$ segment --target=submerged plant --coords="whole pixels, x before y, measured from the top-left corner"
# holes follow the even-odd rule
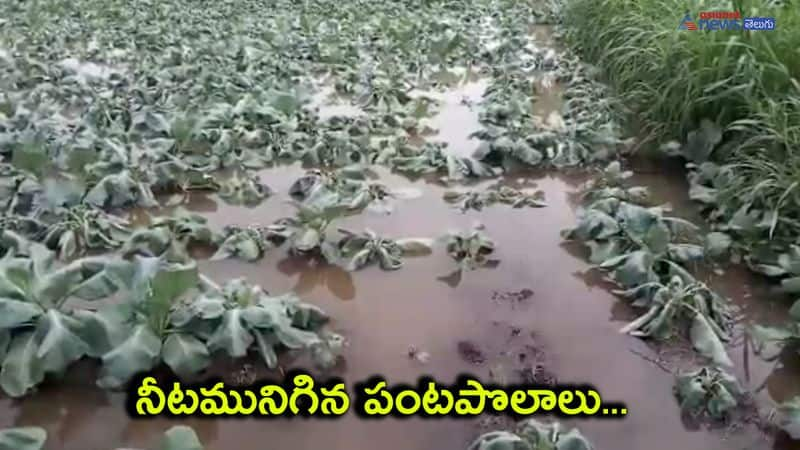
[[[484,231],[485,227],[479,224],[473,227],[471,231],[458,232],[454,231],[447,234],[444,239],[446,250],[451,257],[458,262],[459,270],[470,270],[492,263],[487,257],[494,252],[495,244]]]
[[[252,226],[244,228],[236,226],[226,226],[219,240],[219,247],[211,259],[218,260],[235,257],[251,262],[262,258],[266,251],[274,247],[275,244],[269,240],[269,229],[264,227]]]
[[[633,172],[623,170],[619,161],[614,161],[598,172],[596,176],[586,184],[582,190],[582,196],[583,200],[591,203],[601,200],[614,198],[623,201],[641,205],[645,203],[649,200],[649,192],[647,188],[642,186],[628,186],[626,181],[633,176]]]
[[[342,350],[343,338],[336,334],[322,331],[322,327],[329,321],[328,316],[318,307],[303,303],[292,293],[272,297],[259,286],[247,284],[242,278],[229,281],[221,288],[203,294],[193,301],[178,308],[175,321],[191,327],[193,323],[203,322],[203,328],[208,329],[207,342],[209,351],[222,351],[233,357],[244,357],[254,345],[267,367],[272,369],[277,367],[277,352],[282,348],[309,351],[316,363],[324,367],[331,367]]]
[[[101,210],[85,205],[79,205],[65,210],[62,217],[55,223],[46,228],[43,241],[48,247],[57,249],[61,259],[70,259],[89,250],[119,248],[130,232],[127,220],[108,214]]]
[[[430,252],[433,240],[427,239],[411,238],[394,240],[380,237],[371,230],[367,229],[362,233],[357,234],[344,229],[339,229],[340,233],[344,235],[328,252],[328,258],[335,260],[330,262],[340,261],[347,270],[353,271],[377,261],[383,270],[393,270],[398,269],[403,265],[402,257],[409,254]]]
[[[187,376],[201,372],[210,364],[212,352],[222,351],[233,357],[245,357],[254,345],[269,368],[275,368],[277,363],[276,350],[281,346],[309,351],[319,364],[326,365],[334,363],[342,340],[338,335],[322,332],[321,328],[327,321],[327,316],[318,308],[301,303],[292,293],[272,298],[260,287],[246,284],[243,279],[232,280],[221,288],[203,281],[194,264],[167,264],[159,258],[137,258],[131,268],[127,279],[128,297],[123,303],[107,306],[95,312],[84,311],[79,318],[92,333],[93,338],[91,355],[100,356],[103,363],[98,384],[107,388],[121,387],[135,374],[154,369],[162,360],[177,376]],[[205,292],[193,297],[189,293],[205,285]]]
[[[694,416],[701,416],[705,414],[716,420],[720,420],[729,416],[731,412],[738,404],[738,399],[742,397],[743,391],[735,377],[720,369],[711,367],[704,367],[694,371],[678,375],[676,379],[675,392],[683,411]]]
[[[531,207],[545,207],[546,205],[543,200],[544,192],[540,190],[532,191],[519,190],[508,186],[498,186],[493,188],[482,191],[458,191],[452,190],[444,192],[444,200],[450,203],[455,203],[458,208],[463,212],[472,209],[479,211],[484,207],[497,203],[508,204],[514,208]]]
[[[426,143],[421,149],[403,149],[404,153],[397,154],[390,159],[390,165],[396,170],[400,172],[419,175],[440,172],[444,172],[449,180],[458,180],[468,177],[490,177],[496,174],[487,164],[473,158],[456,156],[445,152],[441,146],[437,146]]]
[[[578,223],[576,227],[562,232],[563,238],[582,241],[590,250],[590,261],[602,269],[611,271],[613,279],[625,289],[646,283],[658,281],[660,276],[678,274],[688,283],[694,278],[682,266],[690,262],[702,260],[704,253],[703,247],[688,240],[694,237],[696,226],[684,220],[672,217],[665,217],[661,208],[647,208],[613,198],[608,198],[595,201],[578,212]]]
[[[575,428],[564,432],[558,422],[545,423],[534,419],[528,419],[517,426],[516,432],[498,431],[486,433],[479,437],[469,446],[468,450],[591,450],[595,447]]]
[[[151,370],[163,360],[177,375],[186,375],[201,371],[210,363],[210,355],[201,339],[204,330],[174,322],[174,312],[182,297],[197,286],[198,276],[196,264],[170,264],[159,258],[136,257],[130,266],[122,283],[126,290],[126,299],[121,303],[107,305],[96,311],[81,311],[81,318],[93,338],[90,356],[101,357],[102,364],[97,385],[106,388],[120,388],[137,373]]]
[[[188,249],[191,244],[210,245],[216,241],[216,235],[207,224],[207,219],[199,215],[190,213],[179,208],[172,216],[165,216],[154,218],[148,227],[134,230],[123,245],[121,250],[124,255],[137,254],[153,257],[163,257],[170,261],[177,262],[190,260]]]
[[[297,210],[296,216],[279,219],[273,224],[267,227],[268,233],[278,239],[288,241],[289,251],[293,253],[306,253],[320,251],[322,244],[328,239],[328,228],[331,222],[340,214],[336,208],[323,208],[308,206],[298,203],[293,203]]]
[[[253,207],[257,205],[272,193],[270,189],[260,181],[259,176],[246,173],[241,173],[237,171],[233,173],[230,177],[220,182],[220,188],[218,194],[225,201],[233,205],[243,205],[249,207]]]
[[[418,197],[420,192],[410,189],[392,189],[381,183],[368,181],[364,178],[363,171],[357,171],[355,167],[351,167],[332,171],[311,170],[292,184],[289,191],[291,196],[309,206],[320,209],[341,207],[353,211],[360,211],[366,208],[381,213],[388,214],[392,212],[392,200]]]
[[[729,340],[732,318],[728,306],[724,300],[702,283],[694,282],[687,284],[678,276],[673,276],[667,286],[656,283],[643,284],[627,291],[617,292],[624,296],[640,296],[644,290],[654,289],[655,293],[651,296],[640,297],[636,304],[649,308],[647,312],[624,327],[619,331],[637,336],[664,339],[668,338],[679,324],[691,322],[690,336],[695,349],[703,355],[713,360],[716,364],[732,366],[732,363],[726,353],[722,342]]]

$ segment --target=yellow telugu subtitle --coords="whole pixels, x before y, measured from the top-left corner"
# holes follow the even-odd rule
[[[473,377],[461,376],[452,386],[445,386],[428,377],[421,378],[416,387],[401,385],[390,387],[382,377],[375,377],[355,385],[355,397],[352,403],[343,381],[332,380],[320,385],[307,373],[294,373],[288,375],[282,384],[261,383],[251,388],[230,387],[221,382],[214,382],[203,385],[184,386],[178,381],[172,382],[170,388],[160,386],[154,377],[144,377],[129,394],[127,405],[130,414],[135,417],[180,416],[287,417],[293,416],[333,418],[344,416],[353,405],[357,415],[368,418],[420,416],[425,418],[458,417],[473,417],[483,413],[528,416],[535,414],[550,414],[567,417],[586,416],[612,418],[621,418],[627,414],[626,405],[603,403],[599,393],[588,385],[575,386],[561,385],[546,389],[536,386],[507,386],[485,385]]]

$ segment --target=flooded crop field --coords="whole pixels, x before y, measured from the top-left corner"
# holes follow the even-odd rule
[[[254,450],[267,448],[400,449],[788,450],[799,447],[786,430],[800,414],[779,406],[799,394],[800,361],[787,347],[768,360],[751,330],[786,325],[785,293],[737,259],[729,235],[707,227],[678,158],[638,149],[639,137],[622,126],[620,109],[594,69],[582,63],[563,41],[551,10],[540,3],[497,0],[438,2],[221,1],[202,5],[179,0],[145,2],[80,0],[0,5],[0,199],[2,203],[0,276],[0,450],[97,450],[123,448]],[[294,368],[308,370],[319,382],[336,376],[349,388],[378,374],[391,384],[414,384],[425,375],[447,386],[466,373],[488,384],[548,387],[590,385],[608,402],[625,403],[625,417],[503,416],[364,418],[349,410],[343,417],[131,417],[126,401],[139,374],[193,383],[214,378],[242,388],[262,379],[279,379]]]

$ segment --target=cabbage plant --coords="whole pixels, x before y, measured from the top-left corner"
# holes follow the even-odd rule
[[[15,397],[23,396],[32,388],[43,381],[46,375],[61,376],[72,363],[91,353],[92,340],[86,335],[86,329],[80,319],[81,310],[72,310],[69,301],[73,299],[91,301],[103,298],[114,293],[117,287],[113,273],[124,266],[124,262],[95,257],[79,259],[62,266],[56,265],[56,254],[39,245],[33,245],[29,257],[15,256],[8,253],[0,261],[0,345],[0,355],[2,362],[0,373],[0,386],[6,394]]]
[[[739,403],[739,399],[743,396],[744,392],[735,377],[720,369],[711,367],[704,367],[697,370],[677,375],[675,386],[675,393],[679,401],[682,410],[692,415],[697,416],[707,415],[713,419],[720,420],[729,416]]]
[[[345,229],[338,229],[339,233],[343,235],[337,243],[331,245],[327,257],[335,260],[330,262],[337,262],[350,271],[359,269],[369,264],[377,262],[383,270],[393,270],[398,269],[403,265],[402,256],[431,252],[433,240],[421,238],[408,238],[395,240],[378,236],[374,231],[367,229],[361,233],[355,233]]]
[[[595,447],[576,429],[564,431],[558,422],[541,422],[535,419],[528,419],[518,425],[514,432],[504,431],[494,431],[481,435],[469,446],[467,450],[591,450]]]

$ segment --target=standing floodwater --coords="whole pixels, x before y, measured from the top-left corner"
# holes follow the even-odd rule
[[[48,221],[48,245],[66,259],[118,252],[196,262],[200,272],[217,286],[241,277],[275,295],[291,291],[332,318],[328,328],[346,339],[341,355],[329,370],[314,370],[315,377],[340,376],[349,388],[377,374],[393,385],[428,376],[448,385],[463,373],[496,384],[591,385],[608,401],[625,403],[628,413],[621,419],[570,419],[536,416],[578,429],[597,450],[680,450],[781,449],[757,415],[714,430],[684,418],[673,393],[674,374],[701,361],[683,339],[654,345],[618,331],[640,313],[610,292],[615,287],[586,261],[586,250],[563,239],[561,231],[575,226],[581,204],[581,187],[624,146],[601,84],[563,47],[532,5],[506,1],[428,2],[237,1],[202,5],[176,0],[140,5],[125,1],[79,0],[74,7],[55,3],[40,11],[16,3],[0,6],[0,50],[0,71],[0,152],[3,170],[4,230],[26,214]],[[338,420],[193,418],[133,420],[126,414],[124,393],[96,388],[95,381],[115,360],[112,350],[79,357],[60,378],[51,374],[24,387],[22,398],[0,397],[0,427],[44,427],[48,450],[99,450],[126,447],[149,448],[173,424],[191,425],[207,450],[282,448],[371,449],[465,449],[483,432],[514,427],[507,417],[363,420],[351,412]],[[707,270],[698,276],[738,305],[734,338],[728,347],[736,376],[755,393],[757,408],[767,408],[796,394],[797,365],[765,363],[755,355],[744,329],[750,323],[777,323],[785,311],[764,301],[775,293],[739,266]],[[378,263],[354,270],[325,253],[330,236],[368,230],[387,238],[433,238],[430,254],[404,255],[399,270],[383,270]],[[245,344],[246,357],[229,357],[222,346],[209,350],[207,372],[226,380],[278,379],[289,369],[313,366],[303,345],[293,353],[280,346],[275,369],[267,369],[261,353]],[[656,204],[670,204],[674,216],[699,220],[674,161],[634,159],[635,182],[650,187]],[[462,271],[440,238],[448,232],[468,230],[479,224],[495,245],[488,264]],[[124,218],[142,241],[102,239],[73,230],[100,229],[107,217]],[[323,225],[305,217],[314,204],[345,210]],[[156,375],[167,373],[160,347],[139,359],[153,358]],[[226,236],[194,246],[185,243],[206,232],[206,227]],[[173,223],[166,219],[189,211],[204,220]],[[154,339],[158,344],[184,329],[164,327]],[[14,332],[15,338],[39,324],[26,318]],[[153,312],[145,308],[130,314],[120,327]],[[5,390],[14,365],[5,363],[0,379]],[[213,338],[197,333],[201,354]],[[102,302],[79,305],[92,315]],[[219,257],[219,248],[232,241],[230,252]],[[338,190],[353,195],[339,204]],[[180,309],[167,301],[165,311]]]

